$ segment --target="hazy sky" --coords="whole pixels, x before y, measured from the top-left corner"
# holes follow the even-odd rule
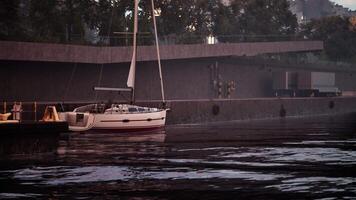
[[[356,10],[356,0],[331,0],[337,3],[338,4],[343,5],[343,6],[351,9],[352,10]]]

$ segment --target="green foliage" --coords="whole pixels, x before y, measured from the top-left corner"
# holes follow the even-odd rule
[[[276,34],[285,35],[294,34],[296,30],[297,26],[297,20],[295,16],[289,11],[289,3],[285,0],[250,0],[247,4],[244,12],[241,17],[241,22],[244,29],[244,33],[256,35],[263,35],[261,34],[271,35]]]
[[[306,37],[312,39],[319,40],[323,40],[325,44],[325,52],[329,59],[336,61],[349,61],[355,59],[356,51],[356,34],[355,30],[350,28],[349,19],[343,17],[337,16],[333,16],[317,20],[313,20],[308,23],[302,27],[302,34]]]
[[[63,19],[62,23],[64,22],[66,37],[66,41],[78,41],[85,42],[83,40],[85,32],[85,28],[94,26],[95,15],[91,14],[95,12],[95,1],[91,1],[87,0],[86,1],[80,0],[67,0],[63,2],[65,3],[60,4],[58,8],[60,12],[60,18]]]
[[[24,37],[22,33],[24,32],[22,25],[20,17],[18,13],[19,7],[19,1],[17,0],[4,0],[0,1],[0,39],[3,40],[17,40]]]
[[[23,11],[19,12],[19,0],[5,0],[0,2],[0,37],[4,39],[14,38],[20,40],[27,37],[34,41],[57,42],[84,43],[91,42],[84,39],[87,31],[96,31],[103,44],[130,45],[132,35],[114,34],[114,32],[132,32],[133,26],[132,14],[134,1],[130,0],[44,0],[28,1],[29,13],[22,15]],[[270,34],[283,35],[294,34],[297,26],[295,16],[290,13],[287,0],[231,0],[231,5],[225,5],[219,0],[155,0],[156,8],[161,11],[161,15],[157,18],[159,36],[168,43],[201,43],[210,35],[253,35]],[[139,38],[139,44],[152,44],[153,38],[151,4],[151,0],[140,0],[139,22],[140,32],[148,32],[152,34],[142,34]],[[218,37],[221,42],[241,41],[239,39],[228,37]]]
[[[230,5],[226,6],[220,3],[219,6],[218,12],[215,18],[214,31],[214,35],[218,35],[219,37],[218,36],[219,41],[226,42],[235,42],[240,41],[241,38],[235,36],[243,34],[243,29],[241,21],[241,17],[243,13],[244,9],[246,5],[246,1],[232,0]]]
[[[53,42],[78,42],[83,43],[84,33],[86,27],[94,27],[96,22],[95,7],[95,0],[86,1],[80,0],[68,0],[64,1],[52,0],[37,0],[35,1],[31,1],[28,19],[31,25],[30,34],[29,32],[31,38],[36,41]]]
[[[193,1],[179,0],[164,0],[160,1],[157,1],[156,7],[161,10],[161,15],[158,19],[158,31],[159,35],[164,36],[166,41],[173,40],[177,39],[177,37],[181,36],[188,32],[191,32],[190,27],[191,23],[190,15],[193,5]]]
[[[215,31],[215,35],[225,35],[225,37],[220,37],[219,41],[246,41],[245,36],[252,38],[269,35],[270,36],[286,36],[295,34],[298,26],[296,16],[291,13],[289,9],[289,3],[285,0],[232,0],[229,6],[220,5],[221,7],[216,20]],[[234,36],[239,35],[241,37],[227,37],[230,35]],[[281,38],[277,38],[279,41]]]
[[[29,36],[35,41],[58,42],[64,40],[64,36],[62,30],[63,25],[64,27],[64,23],[60,18],[60,13],[58,9],[57,10],[58,2],[55,0],[37,0],[35,1],[31,1],[30,7],[29,18],[31,28],[29,31]]]

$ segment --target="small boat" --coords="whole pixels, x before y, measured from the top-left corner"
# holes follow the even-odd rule
[[[94,89],[98,91],[108,91],[127,92],[131,92],[131,104],[112,104],[107,107],[105,104],[92,104],[76,108],[71,112],[64,112],[58,114],[60,119],[68,122],[70,131],[86,131],[92,129],[127,130],[137,130],[161,128],[165,125],[167,109],[163,106],[163,108],[153,108],[134,105],[135,99],[135,75],[136,69],[137,47],[138,19],[138,0],[135,0],[134,19],[133,46],[132,58],[127,83],[128,88],[113,88],[95,87]],[[161,66],[156,24],[156,20],[154,14],[154,4],[152,0],[152,12],[154,25],[157,56],[159,70],[161,89],[162,99],[163,105],[165,105],[165,101],[163,83]]]
[[[60,113],[60,118],[68,122],[69,126],[69,130],[74,131],[86,131],[91,129],[95,129],[124,130],[134,130],[153,129],[165,126],[166,114],[167,109],[160,109],[156,108],[142,107],[134,105],[124,104],[112,104],[110,108],[105,109],[105,104],[91,104],[77,108],[72,112]]]

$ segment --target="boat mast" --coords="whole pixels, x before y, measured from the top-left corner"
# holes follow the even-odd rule
[[[162,73],[161,60],[160,56],[159,43],[158,38],[157,27],[156,20],[154,12],[155,12],[154,0],[151,0],[152,8],[152,15],[154,27],[155,36],[155,40],[157,55],[159,70],[159,76],[160,80],[161,92],[163,105],[165,108],[166,101],[165,103],[165,98],[163,82]]]
[[[138,24],[138,6],[139,0],[134,0],[134,16],[133,14],[134,19],[134,23],[133,40],[133,53],[130,68],[129,74],[127,82],[127,86],[132,89],[131,94],[131,104],[134,104],[135,102],[135,78],[136,70],[137,52],[137,42]]]

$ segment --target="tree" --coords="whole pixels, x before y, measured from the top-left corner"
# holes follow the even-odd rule
[[[97,23],[97,2],[94,0],[66,0],[62,1],[54,0],[37,0],[35,1],[30,1],[30,10],[29,14],[30,30],[30,34],[34,41],[59,42],[71,42],[82,43],[88,41],[84,41],[84,32],[89,28],[94,29]]]
[[[249,0],[244,8],[243,13],[241,16],[241,22],[244,34],[247,34],[252,36],[265,35],[288,35],[295,34],[297,27],[297,19],[295,15],[293,15],[289,9],[289,2],[286,0]]]
[[[297,27],[297,21],[296,16],[291,13],[289,9],[289,4],[287,0],[232,0],[229,5],[220,6],[220,11],[216,21],[215,33],[219,36],[219,41],[242,41],[246,40],[241,36],[253,37],[282,36],[286,36],[295,34]],[[240,37],[223,37],[223,35],[236,35]],[[282,38],[276,38],[279,40]]]
[[[193,39],[197,40],[199,43],[205,40],[207,36],[213,35],[214,31],[214,26],[216,25],[215,21],[218,13],[221,2],[220,0],[195,0],[194,4],[191,6],[190,19],[190,26],[192,30],[191,31],[194,35]]]
[[[252,36],[265,35],[285,35],[294,34],[297,25],[295,16],[291,14],[287,0],[231,0],[228,5],[223,4],[221,0],[155,0],[155,5],[161,14],[157,19],[159,36],[169,43],[202,43],[207,36],[216,35],[221,42],[245,41],[244,39],[225,36],[244,35]],[[43,0],[29,1],[30,6],[28,20],[29,26],[18,18],[18,8],[19,0],[5,0],[0,2],[0,15],[3,16],[0,22],[0,36],[6,38],[23,33],[27,34],[35,41],[62,42],[76,42],[85,43],[84,34],[89,31],[97,32],[103,44],[130,45],[132,35],[117,35],[113,32],[132,32],[133,26],[133,0]],[[152,27],[151,0],[140,0],[139,21],[140,32],[153,33]],[[139,44],[152,44],[154,35],[139,34]]]
[[[349,18],[346,18],[338,16],[332,16],[316,20],[312,20],[308,23],[302,27],[302,31],[301,32],[304,37],[311,39],[319,40],[323,40],[325,45],[325,52],[328,58],[335,61],[347,61],[355,58],[356,52],[356,31],[350,28]]]
[[[96,4],[94,0],[85,0],[87,1],[79,0],[66,0],[59,3],[58,8],[60,12],[60,17],[65,25],[65,31],[66,41],[71,41],[76,40],[74,41],[84,42],[84,37],[85,29],[90,28],[94,28],[95,17],[95,4]]]
[[[96,9],[96,21],[94,22],[94,26],[98,29],[99,35],[103,38],[112,37],[113,35],[112,27],[114,14],[116,14],[115,9],[116,8],[118,3],[113,4],[112,0],[99,0]]]
[[[218,13],[221,2],[220,0],[194,0],[190,1],[178,0],[165,0],[161,1],[156,1],[156,7],[161,10],[161,16],[157,19],[159,19],[159,35],[164,36],[165,40],[168,41],[173,38],[175,43],[200,43],[204,41],[206,37],[214,33],[215,20]]]
[[[246,1],[238,0],[232,0],[229,5],[225,5],[221,3],[218,4],[218,11],[215,17],[214,24],[214,35],[218,36],[218,40],[221,42],[236,42],[240,40],[240,38],[235,36],[242,34],[242,29],[241,17],[244,11],[244,7],[246,6]]]
[[[19,13],[19,1],[17,0],[3,0],[1,1],[0,2],[0,39],[3,40],[15,40],[24,37],[22,24],[21,21]]]
[[[57,42],[61,42],[65,41],[64,23],[60,16],[60,13],[58,1],[54,0],[37,0],[35,1],[31,1],[30,8],[29,20],[31,24],[30,35],[34,41]]]
[[[156,5],[157,9],[160,9],[161,13],[160,17],[158,19],[158,32],[161,37],[162,35],[168,44],[172,40],[179,40],[179,36],[186,34],[189,29],[190,21],[189,17],[191,10],[192,5],[192,1],[180,0],[160,0],[162,1],[157,0]]]

